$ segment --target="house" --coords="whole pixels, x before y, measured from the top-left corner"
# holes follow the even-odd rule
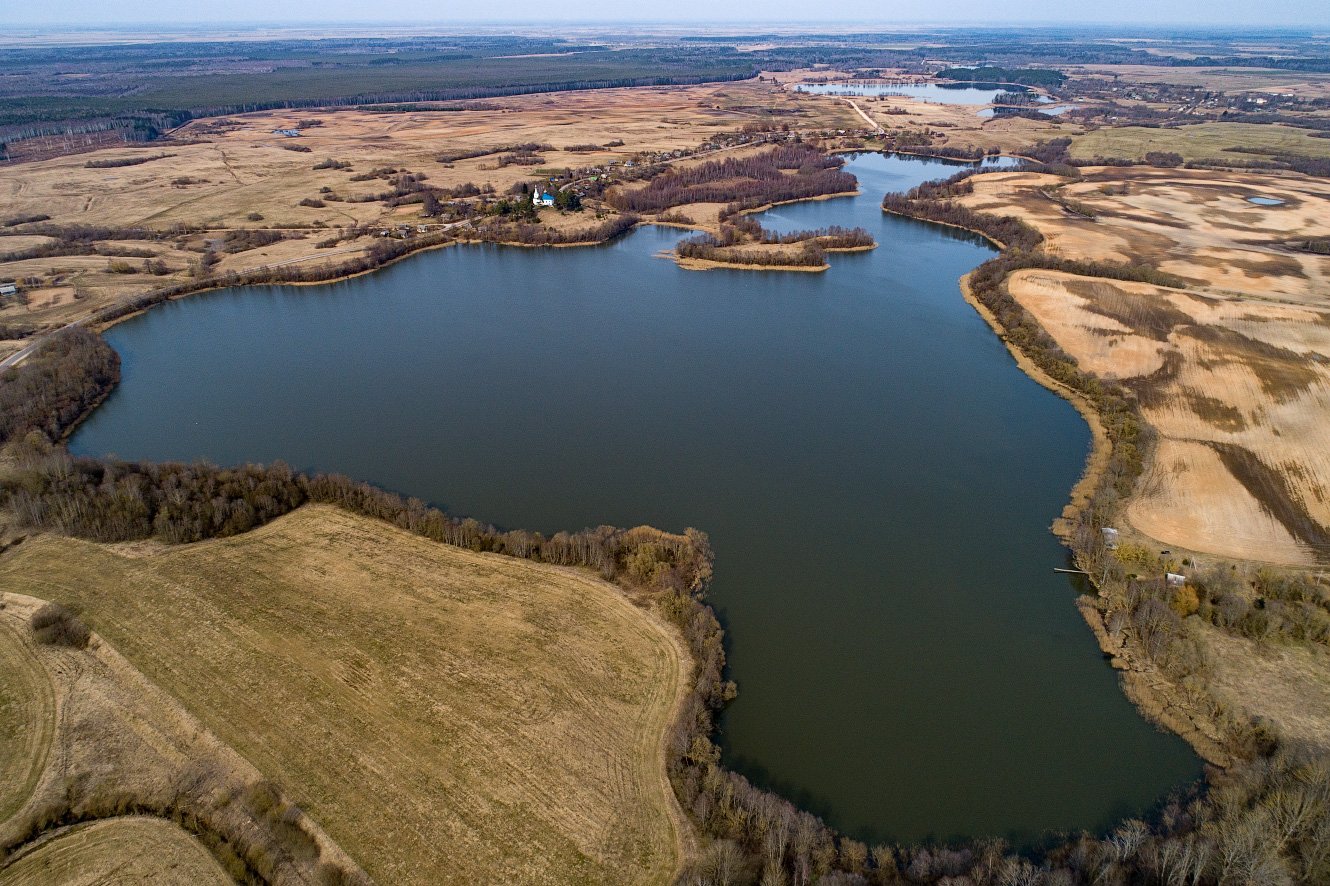
[[[553,207],[555,204],[555,197],[553,192],[537,188],[532,195],[532,203],[537,206]]]
[[[299,137],[300,133],[299,129],[273,129],[273,134],[281,135],[285,137]]]

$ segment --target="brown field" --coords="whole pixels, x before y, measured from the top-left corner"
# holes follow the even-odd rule
[[[1287,739],[1312,746],[1320,751],[1330,750],[1330,653],[1319,647],[1260,643],[1207,628],[1203,633],[1213,666],[1209,689],[1217,701],[1232,709],[1272,720]]]
[[[1306,98],[1330,98],[1330,74],[1249,68],[1149,66],[1143,65],[1087,65],[1070,69],[1073,75],[1118,78],[1125,82],[1150,83],[1164,83],[1182,86],[1199,86],[1209,90],[1233,93],[1255,91],[1297,95]]]
[[[113,883],[150,883],[162,886],[222,886],[235,882],[198,841],[175,824],[159,819],[143,817],[126,817],[108,819],[70,827],[0,869],[0,886],[96,886]]]
[[[1126,513],[1129,524],[1162,544],[1200,553],[1304,565],[1330,558],[1330,458],[1330,288],[1330,259],[1282,247],[1288,237],[1330,233],[1330,185],[1303,177],[1145,169],[1087,169],[1084,180],[1061,186],[1056,194],[1093,213],[1093,219],[1075,217],[1038,190],[1061,184],[1057,178],[1013,173],[982,177],[966,204],[993,212],[1015,214],[1044,232],[1046,250],[1071,258],[1146,264],[1186,279],[1186,291],[1030,270],[1012,276],[1011,291],[1084,370],[1124,382],[1140,397],[1142,414],[1158,434],[1158,448]],[[1245,200],[1252,195],[1283,198],[1285,206],[1256,206]]]
[[[1074,138],[1070,150],[1076,159],[1117,158],[1141,160],[1151,151],[1176,152],[1188,161],[1198,160],[1221,161],[1265,160],[1282,155],[1316,158],[1330,158],[1330,140],[1318,137],[1314,130],[1290,126],[1242,123],[1210,122],[1167,129],[1130,126],[1097,129]]]
[[[444,546],[330,507],[309,506],[244,536],[186,546],[102,546],[54,536],[31,539],[0,559],[0,583],[24,593],[82,605],[91,624],[149,676],[289,794],[379,882],[668,883],[693,839],[665,776],[663,737],[687,677],[688,659],[673,631],[630,603],[617,589],[582,573]]]
[[[93,837],[66,840],[74,831],[45,831],[39,840],[22,844],[32,825],[52,809],[71,809],[81,818],[117,818],[134,805],[205,817],[231,839],[265,828],[243,802],[236,802],[263,779],[257,771],[95,634],[87,650],[36,644],[27,621],[44,601],[12,592],[31,583],[8,574],[0,582],[7,592],[0,594],[0,661],[5,667],[4,704],[0,706],[0,734],[19,738],[0,755],[0,783],[4,788],[0,810],[0,845],[21,844],[11,856],[0,855],[0,883],[85,882],[36,876],[49,867],[94,870],[136,855],[132,845],[138,840],[141,853],[159,845],[163,867],[153,869],[154,859],[144,859],[143,873],[169,873],[173,865],[199,872],[206,882],[216,882],[221,866],[198,862],[202,846],[177,826],[110,828]],[[290,818],[307,836],[307,854],[268,869],[271,879],[283,882],[311,878],[320,860],[359,873],[352,861],[298,808]],[[11,554],[0,560],[0,572],[8,572],[19,558]],[[25,541],[37,556],[48,540]]]
[[[1185,279],[1186,291],[1030,270],[1013,275],[1009,290],[1087,372],[1126,383],[1138,395],[1144,417],[1158,434],[1159,446],[1125,514],[1132,527],[1164,545],[1212,555],[1304,565],[1330,558],[1330,450],[1325,445],[1330,408],[1330,259],[1288,249],[1280,244],[1291,236],[1330,233],[1330,184],[1294,176],[1105,168],[1086,170],[1085,180],[1059,186],[1055,194],[1094,214],[1094,219],[1076,217],[1038,190],[1063,182],[1050,176],[998,174],[981,178],[967,205],[1024,218],[1046,235],[1045,250],[1070,258],[1147,264]],[[1245,201],[1255,195],[1284,198],[1284,206],[1260,207]]]

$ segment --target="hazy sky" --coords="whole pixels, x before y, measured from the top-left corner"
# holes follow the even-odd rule
[[[710,22],[843,22],[980,24],[985,23],[1062,23],[1073,22],[1232,25],[1318,25],[1330,30],[1330,0],[1111,0],[869,0],[726,0],[672,0],[665,2],[610,0],[504,0],[496,3],[473,0],[391,0],[385,3],[356,0],[73,0],[0,0],[0,23],[23,24],[57,23],[67,25],[217,23],[411,22],[444,25],[478,22],[611,21],[665,21],[699,25]]]

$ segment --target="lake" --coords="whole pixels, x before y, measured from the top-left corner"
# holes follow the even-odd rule
[[[227,289],[165,304],[113,328],[106,336],[123,357],[123,382],[70,441],[77,453],[160,460],[287,461],[299,469],[342,472],[502,526],[554,531],[607,523],[707,530],[717,554],[712,600],[725,624],[738,699],[724,716],[721,740],[728,764],[860,837],[875,840],[994,834],[1025,840],[1048,829],[1103,828],[1200,775],[1200,764],[1181,740],[1148,726],[1127,701],[1074,606],[1074,588],[1053,573],[1066,554],[1048,530],[1082,469],[1091,437],[1073,407],[1027,378],[957,289],[957,278],[994,253],[970,235],[881,213],[880,195],[957,171],[940,161],[866,154],[850,161],[862,195],[775,208],[762,221],[781,230],[834,224],[866,226],[881,243],[875,251],[833,256],[827,273],[692,272],[656,255],[687,233],[644,227],[606,246],[581,249],[454,247],[426,253],[374,273],[326,286]]]
[[[795,86],[796,91],[854,97],[861,96],[899,96],[945,104],[970,105],[988,105],[998,94],[1029,91],[1023,86],[986,83],[958,83],[953,85],[933,83],[911,84],[896,84],[879,81],[848,81],[822,84],[799,84]],[[1041,95],[1040,100],[1048,100]]]

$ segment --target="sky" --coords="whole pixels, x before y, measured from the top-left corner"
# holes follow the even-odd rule
[[[1128,24],[1185,24],[1229,27],[1246,24],[1267,27],[1310,25],[1330,30],[1330,0],[1112,0],[1000,0],[824,0],[815,4],[804,0],[672,0],[668,3],[616,0],[505,0],[501,3],[451,0],[394,0],[388,3],[367,3],[362,0],[69,0],[46,0],[36,3],[19,0],[0,0],[0,23],[21,25],[52,24],[85,26],[163,24],[419,23],[443,26],[490,22],[659,22],[701,26],[708,23],[739,22],[761,25],[797,22],[811,25],[836,23],[1019,24],[1115,23]]]

